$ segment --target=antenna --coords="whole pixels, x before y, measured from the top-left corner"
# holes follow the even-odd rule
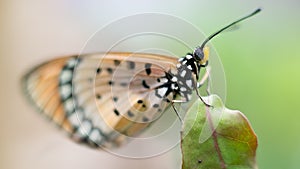
[[[202,44],[200,47],[200,49],[203,49],[207,42],[208,42],[217,35],[221,33],[221,32],[234,25],[254,15],[261,11],[261,9],[259,8],[255,10],[255,11],[248,15],[242,18],[235,21],[221,29],[208,37]]]

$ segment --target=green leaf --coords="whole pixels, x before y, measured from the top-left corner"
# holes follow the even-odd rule
[[[241,112],[234,110],[230,110],[226,108],[219,97],[215,95],[212,95],[203,99],[214,107],[208,108],[202,103],[196,102],[187,114],[184,121],[181,144],[183,160],[182,168],[185,169],[252,169],[257,168],[256,166],[255,157],[257,145],[257,138],[250,124],[246,118]]]

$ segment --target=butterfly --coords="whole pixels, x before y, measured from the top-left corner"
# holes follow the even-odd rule
[[[22,82],[25,93],[32,102],[43,114],[54,122],[69,134],[74,140],[88,145],[94,147],[113,147],[121,145],[126,139],[127,136],[131,137],[140,133],[160,117],[169,107],[173,107],[174,111],[178,113],[173,103],[180,102],[187,102],[191,100],[194,91],[206,106],[211,106],[203,101],[197,89],[201,86],[200,79],[200,71],[208,65],[209,55],[209,49],[206,45],[211,39],[223,31],[241,21],[252,16],[260,11],[258,8],[256,11],[236,21],[221,29],[207,38],[200,46],[196,47],[194,51],[180,58],[154,54],[117,52],[99,53],[61,57],[36,66],[23,76]]]

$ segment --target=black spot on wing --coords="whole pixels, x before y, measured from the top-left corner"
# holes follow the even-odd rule
[[[107,70],[107,72],[111,74],[113,71],[113,70],[114,69],[110,68],[105,69]]]
[[[102,69],[101,71],[101,68],[97,68],[96,72],[97,74],[101,73]]]
[[[119,111],[116,109],[114,109],[114,113],[118,116],[120,115]]]
[[[114,86],[114,82],[113,81],[109,81],[108,84],[112,86],[113,84]]]
[[[162,96],[158,93],[158,89],[155,90],[155,94],[158,98],[162,98],[164,96]]]
[[[149,89],[150,87],[146,82],[144,79],[142,82],[143,87]]]
[[[144,116],[143,119],[142,117],[143,122],[148,122],[149,120],[150,119]]]
[[[151,74],[151,68],[152,64],[148,63],[146,64],[145,65],[145,70],[148,76],[149,75]]]
[[[101,99],[102,98],[100,94],[96,94],[96,97],[97,99]]]
[[[134,115],[134,113],[133,113],[129,110],[127,113],[129,117],[133,117]]]
[[[158,108],[159,106],[159,104],[154,104],[153,106],[154,108]]]
[[[114,65],[117,66],[121,63],[120,62],[119,60],[114,60]]]
[[[134,69],[135,67],[135,63],[131,61],[127,61],[127,65],[128,69]]]

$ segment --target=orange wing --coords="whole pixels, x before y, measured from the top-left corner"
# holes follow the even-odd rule
[[[76,140],[92,145],[112,146],[121,144],[127,136],[133,136],[140,132],[150,124],[170,105],[168,100],[172,100],[175,96],[171,94],[166,98],[160,98],[155,96],[158,92],[162,93],[167,91],[159,91],[154,88],[162,84],[167,80],[163,78],[168,71],[176,71],[177,58],[150,54],[118,53],[108,53],[106,54],[92,54],[81,57],[66,57],[50,61],[35,68],[24,76],[23,84],[26,92],[35,105],[47,116],[69,133]]]
[[[61,71],[71,57],[63,57],[65,58],[60,58],[40,65],[36,67],[30,71],[23,77],[22,82],[23,87],[25,92],[28,97],[36,107],[50,119],[55,122],[59,126],[60,126],[69,133],[73,133],[73,129],[66,117],[64,109],[63,102],[61,102],[61,97],[59,91],[59,79]]]

